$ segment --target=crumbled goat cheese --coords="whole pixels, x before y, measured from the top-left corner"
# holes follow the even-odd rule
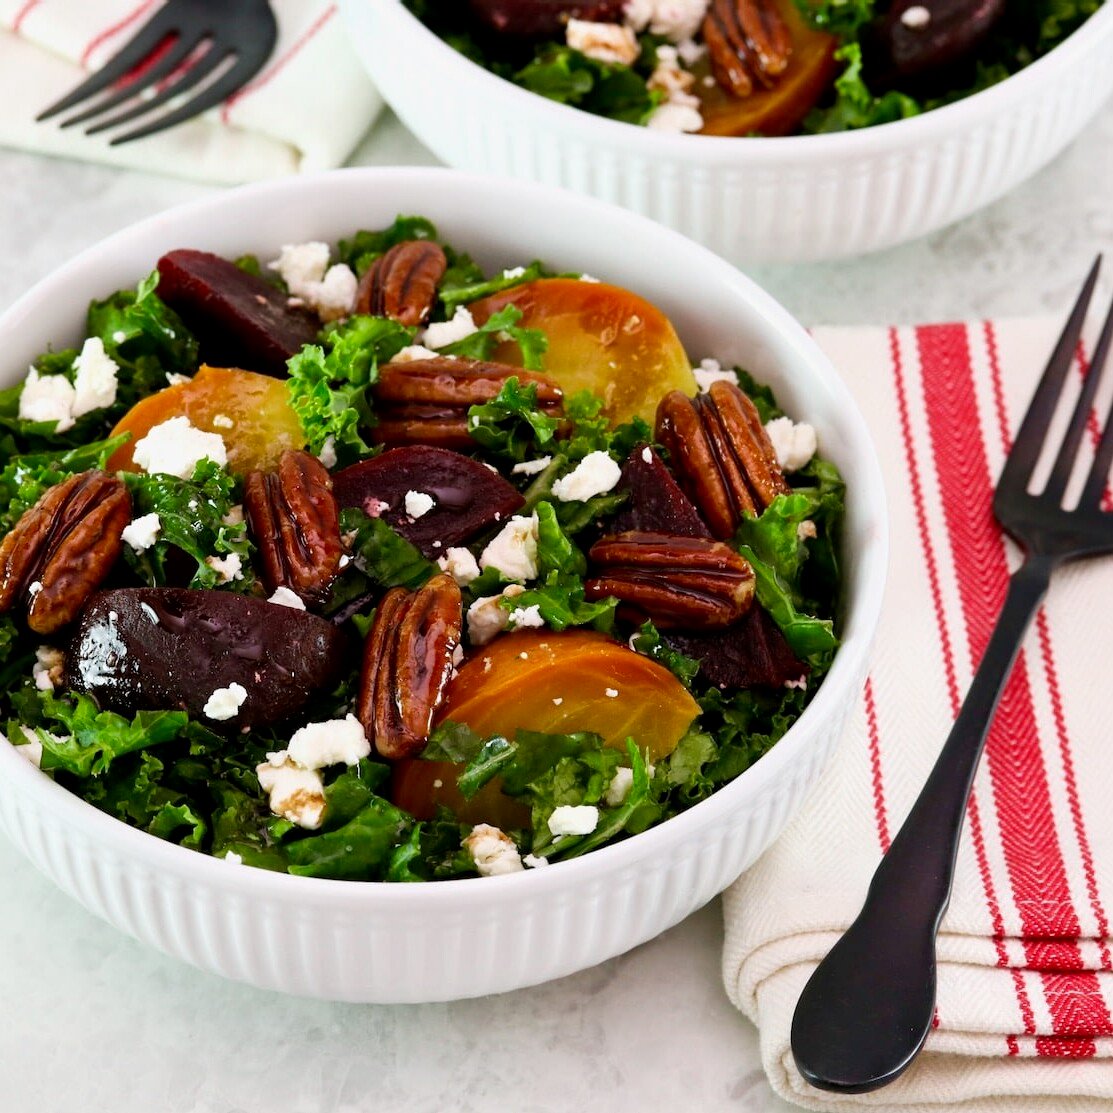
[[[621,477],[621,468],[605,451],[597,450],[584,457],[572,472],[556,481],[552,488],[553,495],[562,502],[584,501],[613,489]]]
[[[434,498],[427,493],[411,490],[405,494],[405,507],[407,515],[415,520],[423,516],[433,509],[435,502]]]
[[[40,376],[36,368],[31,367],[19,397],[18,417],[22,420],[36,422],[55,422],[54,432],[59,433],[65,432],[74,426],[73,408],[75,399],[75,388],[63,374]]]
[[[206,457],[222,467],[227,465],[227,452],[224,440],[220,434],[202,431],[194,427],[187,416],[176,416],[153,427],[136,443],[133,456],[135,464],[147,473],[165,473],[184,479],[190,478],[197,464]]]
[[[318,458],[321,464],[326,468],[331,469],[335,467],[338,461],[337,454],[335,448],[335,438],[330,436],[325,439],[322,445]]]
[[[205,563],[217,573],[220,578],[219,583],[226,583],[243,578],[242,571],[242,560],[239,555],[234,553],[222,558],[210,556],[205,559]]]
[[[338,264],[329,268],[321,282],[315,286],[306,300],[324,322],[332,321],[350,315],[354,308],[358,287],[358,278],[347,264]]]
[[[311,284],[321,282],[328,267],[330,254],[328,244],[312,241],[299,244],[288,244],[281,247],[279,259],[269,262],[267,267],[278,272],[292,295],[302,297]]]
[[[269,263],[268,268],[278,271],[294,299],[314,309],[323,321],[330,321],[350,314],[354,306],[358,284],[355,274],[346,264],[329,265],[329,247],[322,242],[309,242],[301,244],[282,246],[279,258]]]
[[[675,93],[689,94],[694,84],[694,75],[679,64],[678,53],[676,47],[660,46],[657,51],[655,69],[647,81],[647,88],[664,92],[666,99],[671,99]],[[693,100],[698,107],[698,98],[693,98],[679,102],[688,104]]]
[[[620,692],[616,689],[609,687],[605,689],[605,696],[608,698],[618,698]]]
[[[566,27],[566,41],[568,46],[599,62],[614,64],[631,65],[639,57],[640,49],[636,35],[630,27],[620,24],[587,21],[572,18],[568,20]]]
[[[168,383],[171,386],[183,385],[192,381],[192,377],[181,373],[173,372],[167,372],[165,376]]]
[[[708,53],[705,45],[689,38],[679,41],[676,48],[680,59],[687,66],[692,66],[702,59]]]
[[[545,626],[545,619],[540,615],[539,605],[535,604],[524,608],[519,607],[512,610],[509,615],[509,624],[514,629],[539,628]]]
[[[921,5],[915,5],[906,9],[900,16],[900,22],[906,27],[913,30],[920,30],[927,27],[931,22],[931,13],[929,9]]]
[[[722,381],[737,385],[737,375],[732,369],[723,369],[718,360],[709,358],[701,360],[699,367],[693,367],[693,373],[700,391],[707,392],[715,382]]]
[[[618,767],[606,791],[605,799],[608,806],[615,807],[620,806],[626,799],[633,784],[633,770],[628,767]]]
[[[244,512],[241,504],[234,504],[229,510],[221,519],[223,525],[231,527],[242,525],[244,522]]]
[[[62,682],[65,663],[65,655],[61,650],[50,646],[38,646],[35,652],[36,659],[32,669],[33,678],[36,689],[42,691],[52,691]]]
[[[654,456],[652,449],[648,446],[644,446],[641,452],[641,458],[643,462],[650,464],[653,462]]]
[[[783,686],[787,689],[793,689],[806,690],[808,681],[807,674],[803,674],[795,680],[786,680]]]
[[[325,809],[324,785],[320,773],[316,770],[303,769],[292,762],[284,750],[268,756],[268,760],[258,765],[256,771],[260,787],[269,794],[269,806],[274,813],[303,828],[316,829],[320,827]]]
[[[216,428],[228,429],[233,428],[235,423],[232,418],[224,414],[216,414],[212,419],[212,425]]]
[[[523,865],[529,868],[539,868],[550,864],[546,857],[530,854],[526,854],[522,859]]]
[[[293,609],[305,610],[306,606],[304,602],[295,592],[283,585],[279,585],[275,590],[272,595],[268,598],[268,602]]]
[[[552,702],[555,706],[559,706],[563,704],[563,697],[553,697]]]
[[[371,752],[364,727],[354,715],[349,713],[345,718],[307,724],[293,733],[287,748],[288,757],[298,766],[305,769],[317,769],[341,763],[352,767]]]
[[[218,721],[225,721],[235,717],[247,697],[247,690],[239,683],[233,682],[226,687],[215,689],[208,698],[202,710],[208,718]]]
[[[513,465],[511,470],[512,474],[534,475],[539,473],[551,464],[552,457],[547,455],[533,460],[525,461]]]
[[[635,31],[640,32],[648,28],[651,33],[664,37],[675,43],[692,39],[704,20],[710,0],[628,0],[624,7],[625,20]]]
[[[674,97],[657,106],[648,118],[646,125],[649,129],[670,133],[695,133],[703,128],[704,121],[698,108],[691,104],[683,103]]]
[[[441,358],[437,352],[421,345],[411,345],[401,349],[389,362],[393,364]]]
[[[488,643],[509,625],[509,612],[498,604],[501,599],[516,597],[524,592],[524,588],[516,584],[506,586],[500,595],[477,598],[469,607],[467,613],[467,625],[469,639],[474,646],[481,646]]]
[[[523,582],[536,578],[538,574],[537,554],[538,536],[538,517],[535,513],[529,517],[513,516],[484,549],[479,559],[480,568],[495,567],[508,579]]]
[[[526,268],[522,266],[519,266],[503,270],[502,275],[503,279],[513,280],[524,276],[526,272]]]
[[[765,426],[779,464],[784,472],[793,472],[805,466],[817,452],[817,437],[814,427],[806,423],[794,423],[790,417],[779,417],[768,422]]]
[[[451,575],[458,585],[466,586],[480,576],[480,569],[473,554],[468,549],[461,547],[449,547],[442,556],[438,558],[436,563],[441,570]]]
[[[798,541],[805,541],[817,538],[817,528],[814,521],[809,519],[805,519],[798,524],[796,532]]]
[[[222,857],[226,862],[237,865],[243,865],[243,859],[241,855],[233,851],[229,851]]]
[[[555,836],[576,835],[585,835],[594,831],[599,822],[599,809],[592,805],[563,805],[554,809],[548,819],[548,826],[551,834]]]
[[[524,867],[518,850],[512,839],[499,828],[488,824],[480,824],[473,827],[471,832],[463,841],[463,845],[471,856],[481,876],[496,876],[522,871]]]
[[[421,344],[429,348],[440,349],[464,339],[478,331],[478,326],[466,306],[458,306],[451,320],[429,324],[420,338]]]
[[[121,537],[135,552],[141,553],[152,547],[155,543],[161,530],[161,519],[157,513],[149,513],[133,520],[129,524],[122,532]]]
[[[118,382],[117,376],[118,364],[106,354],[102,339],[98,337],[92,337],[85,340],[83,347],[73,364],[75,370],[73,416],[80,417],[89,412],[110,406],[116,401]]]

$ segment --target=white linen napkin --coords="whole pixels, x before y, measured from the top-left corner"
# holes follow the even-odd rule
[[[881,329],[818,329],[814,334],[849,383],[874,435],[885,473],[892,524],[892,557],[884,611],[867,683],[833,763],[783,836],[725,895],[724,981],[730,998],[758,1025],[764,1068],[779,1095],[811,1109],[879,1108],[924,1113],[956,1108],[983,1113],[1062,1113],[1113,1109],[1113,946],[1108,925],[1113,903],[1113,692],[1108,677],[1113,652],[1113,560],[1087,562],[1058,571],[1005,693],[977,778],[959,856],[955,890],[940,934],[937,1024],[919,1058],[900,1080],[870,1095],[836,1095],[808,1087],[794,1067],[788,1039],[793,1010],[807,977],[859,911],[871,875],[930,771],[988,638],[1018,554],[991,516],[992,486],[1062,322],[1043,319]],[[1093,420],[1087,450],[1092,453],[1099,425]]]
[[[222,105],[186,123],[142,140],[111,148],[104,135],[86,136],[80,127],[60,129],[57,118],[37,124],[34,117],[112,57],[158,10],[161,0],[0,0],[0,145],[221,184],[232,184],[291,173],[323,170],[343,164],[383,105],[344,34],[336,4],[320,0],[271,0],[280,28],[274,53],[255,77]]]

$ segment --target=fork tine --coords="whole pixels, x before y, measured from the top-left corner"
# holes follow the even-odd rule
[[[1113,403],[1111,403],[1091,469],[1079,501],[1079,507],[1099,507],[1107,484],[1110,467],[1113,462]],[[1113,303],[1110,309],[1092,356],[1089,377],[1100,376],[1108,360],[1111,345],[1113,341]]]
[[[266,56],[261,61],[252,57],[240,57],[232,67],[223,75],[186,104],[162,117],[141,127],[110,140],[112,146],[136,140],[177,125],[220,103],[242,86],[260,69]]]
[[[101,120],[86,129],[86,134],[92,135],[115,127],[138,117],[144,116],[203,81],[207,77],[228,57],[230,52],[222,50],[214,44],[203,54],[175,81],[167,86],[155,96],[141,101],[133,107]]]
[[[180,36],[175,43],[150,69],[143,72],[140,79],[124,86],[105,99],[98,100],[94,104],[78,114],[67,118],[60,123],[60,127],[68,128],[105,113],[137,96],[142,89],[154,87],[160,80],[172,73],[182,61],[188,57],[202,39],[199,35],[190,39]]]
[[[1009,487],[1025,487],[1040,456],[1046,432],[1055,410],[1068,372],[1071,366],[1101,264],[1100,254],[1092,266],[1081,292],[1051,356],[1009,453],[998,484],[999,490]]]
[[[167,35],[175,32],[173,16],[168,15],[169,7],[162,9],[129,40],[105,65],[66,95],[41,112],[35,120],[42,121],[67,110],[108,87],[118,80],[124,77],[154,51]]]

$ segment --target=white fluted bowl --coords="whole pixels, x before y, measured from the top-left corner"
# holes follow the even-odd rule
[[[1040,60],[992,88],[921,116],[855,132],[767,139],[672,135],[613,121],[535,95],[473,64],[430,32],[396,0],[340,0],[354,43],[384,97],[414,134],[447,164],[461,169],[525,178],[570,188],[625,206],[677,229],[737,263],[814,261],[862,254],[911,240],[954,222],[1003,195],[1048,162],[1073,140],[1113,90],[1113,2],[1107,3],[1072,36]]]
[[[428,215],[449,241],[471,252],[487,268],[512,266],[539,256],[560,269],[579,269],[638,290],[669,313],[690,353],[740,362],[774,386],[788,409],[816,424],[824,452],[842,468],[848,485],[843,646],[810,707],[771,752],[712,798],[657,828],[579,859],[509,876],[417,884],[358,883],[287,876],[235,865],[169,844],[117,821],[64,790],[5,744],[0,745],[0,824],[35,865],[87,908],[140,940],[207,970],[266,988],[336,1000],[398,1002],[444,1000],[508,990],[569,974],[627,950],[668,928],[719,893],[771,842],[818,778],[860,689],[882,596],[887,550],[887,521],[881,475],[866,427],[841,380],[809,336],[780,306],[731,266],[672,232],[602,203],[548,188],[436,170],[360,169],[248,187],[146,219],[67,262],[0,316],[3,386],[12,385],[38,351],[79,341],[87,301],[136,282],[166,250],[190,246],[234,256],[251,251],[270,258],[281,244],[315,238],[333,241],[360,228],[385,226],[399,211]]]

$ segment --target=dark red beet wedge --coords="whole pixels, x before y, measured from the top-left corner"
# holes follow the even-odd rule
[[[727,690],[756,687],[781,688],[787,681],[795,681],[809,672],[809,667],[795,656],[777,625],[764,609],[755,603],[738,623],[726,629],[705,632],[665,631],[661,635],[673,649],[700,662],[700,677]]]
[[[331,623],[307,612],[228,592],[164,588],[135,588],[100,592],[92,598],[83,615],[68,660],[68,684],[95,697],[100,706],[128,716],[140,710],[183,710],[215,730],[233,730],[275,724],[294,718],[311,695],[336,685],[351,650],[346,634]],[[234,714],[224,720],[205,713],[205,706],[214,692],[236,682],[248,693]]]
[[[286,361],[308,343],[315,342],[320,326],[316,317],[305,309],[288,307],[286,294],[220,256],[200,251],[183,249],[168,253],[158,261],[158,295],[177,312],[199,341],[202,359],[213,365],[239,367],[280,377],[286,376]]]
[[[649,446],[638,446],[624,463],[618,489],[630,491],[630,497],[608,527],[608,532],[616,533],[627,531],[656,532],[686,537],[711,538],[711,532],[700,517],[694,505],[683,492],[659,456]]]
[[[514,513],[525,502],[519,492],[503,478],[479,462],[450,450],[431,446],[409,446],[395,449],[341,470],[333,475],[333,492],[339,507],[356,507],[373,517],[380,517],[433,560],[451,546],[463,544]],[[407,511],[406,497],[410,492],[433,497],[433,507],[417,517]]]
[[[549,36],[562,32],[569,18],[606,22],[622,22],[624,0],[469,0],[469,5],[477,20],[496,33],[525,37]]]

